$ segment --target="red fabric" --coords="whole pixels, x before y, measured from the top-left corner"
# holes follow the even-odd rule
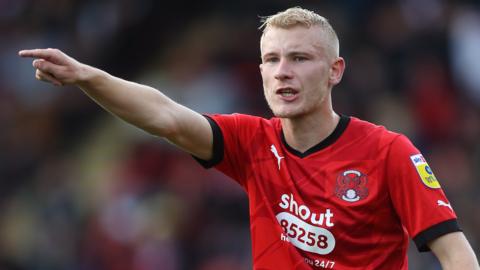
[[[432,189],[423,184],[410,156],[420,153],[404,136],[388,131],[384,128],[355,118],[351,119],[343,134],[330,145],[303,158],[288,151],[281,138],[281,121],[276,118],[268,119],[238,114],[228,115],[210,115],[221,129],[224,139],[224,159],[215,167],[237,181],[247,191],[249,199],[254,269],[408,269],[406,254],[409,240],[408,236],[412,237],[439,222],[456,218],[452,210],[437,205],[437,199],[449,203],[441,189]]]

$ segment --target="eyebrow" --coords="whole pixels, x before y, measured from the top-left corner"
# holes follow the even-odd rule
[[[313,55],[315,54],[309,51],[299,51],[295,50],[287,53],[287,57],[298,55],[314,56]],[[268,57],[274,56],[278,56],[281,54],[274,52],[270,52],[261,56],[262,59]]]

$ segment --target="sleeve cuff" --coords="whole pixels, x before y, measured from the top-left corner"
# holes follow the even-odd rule
[[[204,160],[194,156],[192,156],[197,162],[205,168],[210,168],[218,164],[223,160],[224,150],[224,141],[222,132],[219,126],[218,125],[210,116],[204,115],[204,116],[208,121],[211,127],[213,136],[212,158],[209,160]]]
[[[413,239],[420,253],[421,252],[426,252],[431,250],[428,246],[428,243],[433,240],[443,235],[453,232],[461,231],[456,219],[451,219],[434,225],[418,234]]]

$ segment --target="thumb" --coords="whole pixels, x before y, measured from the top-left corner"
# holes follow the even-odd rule
[[[32,65],[37,69],[47,73],[51,74],[56,77],[60,71],[60,66],[53,63],[45,60],[43,59],[37,59],[33,61]]]

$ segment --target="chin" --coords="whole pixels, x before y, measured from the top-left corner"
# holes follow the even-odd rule
[[[298,111],[294,111],[280,110],[272,110],[273,113],[275,117],[282,118],[296,118],[302,115],[302,113]]]
[[[275,117],[282,118],[296,118],[305,114],[305,109],[300,106],[292,106],[293,104],[284,105],[284,104],[278,105],[280,104],[275,104],[273,107],[270,103],[269,105],[270,109]]]

